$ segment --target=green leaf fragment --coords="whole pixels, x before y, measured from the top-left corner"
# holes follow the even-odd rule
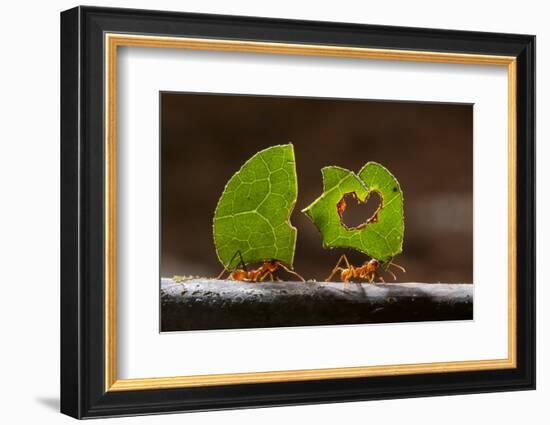
[[[343,168],[332,166],[322,168],[323,184],[323,194],[302,211],[309,217],[321,233],[324,248],[351,248],[364,253],[385,264],[402,251],[404,231],[403,196],[398,180],[385,168],[376,162],[369,162],[357,174]],[[378,192],[381,199],[381,205],[376,215],[376,219],[355,228],[347,228],[342,222],[338,209],[338,204],[346,194],[354,193],[357,199],[362,202],[366,202],[369,195],[374,191]]]
[[[245,163],[239,171],[234,174],[228,182],[219,200],[214,214],[213,227],[214,242],[218,258],[225,268],[231,270],[237,267],[241,261],[241,255],[245,264],[274,260],[278,260],[292,268],[293,263],[297,230],[290,223],[289,219],[295,205],[297,196],[297,181],[294,152],[292,144],[274,146],[257,153]]]

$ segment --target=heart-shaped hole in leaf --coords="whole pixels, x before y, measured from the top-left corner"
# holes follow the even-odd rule
[[[374,223],[378,221],[378,214],[383,204],[382,196],[378,191],[374,190],[369,193],[369,195],[365,201],[365,202],[360,201],[354,192],[346,193],[337,204],[337,208],[341,223],[347,230],[357,229],[361,229],[370,223]]]
[[[323,178],[323,193],[312,203],[302,210],[311,220],[319,230],[323,239],[323,247],[327,249],[338,248],[348,248],[357,250],[383,263],[388,263],[394,257],[402,252],[404,230],[403,193],[397,180],[384,166],[374,162],[367,162],[357,174],[341,167],[333,166],[324,167],[321,171]],[[363,211],[357,222],[362,223],[356,228],[348,229],[342,222],[338,207],[339,203],[343,214],[345,210],[341,201],[344,193],[355,193],[359,199],[365,200],[374,191],[381,195],[380,208],[365,221],[368,211]]]

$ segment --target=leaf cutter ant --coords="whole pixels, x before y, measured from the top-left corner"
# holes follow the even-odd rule
[[[336,273],[340,272],[340,280],[346,283],[354,279],[361,280],[371,283],[373,282],[377,271],[381,267],[381,262],[375,259],[371,259],[363,263],[363,265],[357,267],[350,264],[345,254],[340,257],[340,258],[330,274],[325,281],[330,281]],[[405,268],[391,261],[387,265],[383,270],[390,274],[393,278],[393,280],[397,280],[396,276],[389,268],[390,265],[395,267],[404,273],[406,273]],[[378,276],[381,282],[385,283],[383,276]],[[343,260],[346,267],[340,267]]]
[[[262,282],[268,278],[273,282],[274,278],[273,274],[280,268],[284,269],[287,272],[297,277],[300,281],[305,282],[305,279],[300,275],[287,267],[279,261],[275,260],[265,261],[259,268],[248,270],[240,252],[238,250],[228,263],[231,264],[237,255],[240,257],[240,267],[230,271],[225,268],[216,279],[221,279],[226,272],[229,272],[228,280],[232,280],[250,282]]]

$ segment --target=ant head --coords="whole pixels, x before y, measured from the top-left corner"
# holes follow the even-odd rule
[[[371,266],[376,269],[377,268],[378,268],[380,264],[378,260],[374,259],[372,259],[367,263]]]
[[[276,271],[279,266],[279,262],[274,260],[273,260],[266,263],[265,264],[266,268],[269,272],[273,272]]]

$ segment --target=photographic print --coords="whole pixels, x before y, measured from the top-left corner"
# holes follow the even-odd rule
[[[179,331],[459,320],[473,320],[473,105],[467,104],[174,92],[160,92],[160,133],[161,249],[160,304],[161,332]]]

